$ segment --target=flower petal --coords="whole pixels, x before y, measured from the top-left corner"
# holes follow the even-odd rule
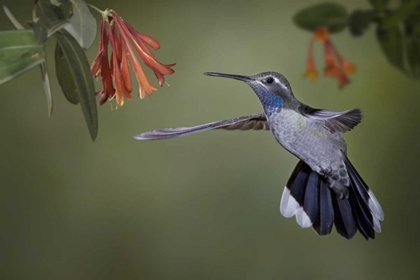
[[[144,41],[144,42],[152,48],[156,50],[160,49],[160,45],[158,41],[151,37],[147,35],[138,32],[136,33],[140,40]]]
[[[307,78],[312,81],[316,80],[318,76],[318,73],[315,67],[315,63],[313,53],[313,46],[315,38],[316,37],[312,36],[309,46],[308,53],[307,65],[307,69],[304,75]]]
[[[101,24],[101,28],[103,27],[101,34],[102,47],[101,54],[101,66],[100,70],[102,86],[102,90],[98,94],[102,96],[99,102],[100,105],[104,104],[107,100],[113,96],[115,92],[112,81],[112,77],[110,65],[108,59],[108,34],[106,31],[105,21]]]
[[[100,51],[93,61],[91,67],[91,72],[92,74],[95,78],[99,76],[101,72],[100,73],[102,58],[102,51]]]
[[[117,104],[119,107],[123,106],[124,102],[124,98],[131,100],[132,98],[129,92],[127,92],[126,87],[122,74],[120,70],[120,63],[118,57],[114,51],[112,57],[111,55],[112,63],[112,68],[113,74],[112,74],[115,85],[115,92],[114,97],[116,98]],[[113,50],[118,50],[117,47],[117,41],[114,36],[116,35],[115,30],[114,32],[110,32],[110,39]]]
[[[325,65],[326,63],[324,70],[324,75],[332,77],[335,77],[337,73],[336,72],[338,68],[336,64],[334,56],[333,49],[334,48],[330,40],[326,40],[324,43]]]
[[[317,39],[322,43],[325,43],[329,38],[329,33],[328,29],[324,27],[320,27],[320,28],[315,29],[313,33],[313,36]]]
[[[114,20],[115,24],[119,29],[121,37],[121,43],[125,45],[129,53],[132,67],[137,80],[139,84],[139,94],[142,95],[142,91],[145,91],[146,93],[151,95],[156,88],[151,84],[146,75],[142,67],[136,58],[135,54],[129,44],[127,39],[127,35],[131,36],[126,26],[119,16],[114,12],[115,14]]]
[[[137,52],[138,52],[140,56],[147,66],[154,71],[157,71],[164,75],[169,75],[174,73],[174,70],[162,64],[146,53],[145,49],[146,47],[142,41],[137,42],[133,37],[134,36],[129,36],[130,39]]]
[[[111,98],[114,95],[115,91],[114,87],[113,87],[111,71],[107,56],[103,56],[102,60],[101,75],[102,85],[103,91],[107,98]]]
[[[151,84],[138,60],[136,59],[135,54],[129,45],[127,45],[128,50],[130,54],[130,56],[131,64],[137,80],[139,84],[139,86],[140,96],[142,90],[146,92],[147,94],[151,95],[154,89],[155,90],[157,89]]]
[[[132,99],[131,95],[127,92],[121,72],[118,66],[118,62],[116,56],[113,57],[114,71],[114,79],[116,90],[115,92],[115,96],[118,106],[123,106],[124,102],[124,98],[127,98],[128,100],[132,100]]]
[[[318,76],[318,72],[314,69],[307,69],[307,70],[304,75],[307,78],[312,81],[315,81],[316,80]]]
[[[121,63],[123,54],[122,45],[121,40],[117,33],[117,28],[115,28],[115,25],[111,25],[110,30],[111,34],[112,32],[112,37],[110,36],[115,42],[115,44],[112,44],[113,51],[115,54],[118,60],[118,63]]]
[[[164,83],[164,75],[159,72],[154,72],[155,75],[158,80],[159,85],[162,87]]]
[[[105,47],[106,47],[108,43],[107,36],[108,35],[106,29],[105,20],[101,22],[100,34],[101,34],[100,38],[98,55],[95,58],[91,66],[91,71],[94,77],[100,76],[100,72],[102,60],[102,56],[107,55],[104,53]]]
[[[356,68],[357,68],[355,64],[350,63],[347,61],[343,59],[339,62],[341,62],[341,65],[344,70],[344,71],[346,74],[347,75],[351,75],[355,73],[356,72]]]
[[[139,36],[139,34],[129,23],[125,23],[126,26],[128,30],[135,39],[136,40],[139,42],[143,42],[143,40],[141,36]],[[145,47],[144,50],[149,56],[156,60],[157,59],[153,53],[149,48]]]
[[[345,86],[350,83],[350,81],[341,68],[340,70],[339,68],[339,71],[337,71],[337,77],[336,75],[338,82],[339,80],[339,88],[341,89]]]
[[[127,56],[128,55],[124,54],[122,55],[121,68],[121,72],[125,87],[128,93],[131,93],[133,89],[129,68]]]
[[[119,22],[118,26],[122,28],[121,29],[120,31],[124,33],[126,37],[128,37],[136,50],[139,54],[141,58],[149,68],[150,68],[154,71],[157,71],[164,75],[174,74],[174,70],[167,66],[162,64],[155,59],[154,55],[151,55],[151,54],[150,50],[146,47],[142,40],[136,40],[136,39],[130,31],[128,25],[123,22],[120,18],[115,18],[117,19],[115,20]]]

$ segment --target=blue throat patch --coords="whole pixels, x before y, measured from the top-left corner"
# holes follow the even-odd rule
[[[281,110],[283,106],[283,101],[281,97],[274,94],[269,91],[264,87],[260,85],[251,85],[252,88],[260,100],[261,103],[267,115],[270,115],[274,113],[280,113]]]

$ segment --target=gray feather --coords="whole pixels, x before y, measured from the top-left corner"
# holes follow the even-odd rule
[[[342,112],[331,111],[327,110],[319,109],[315,109],[305,105],[299,107],[301,114],[311,119],[322,121],[323,126],[332,132],[338,132],[343,133],[349,131],[361,122],[362,118],[362,113],[360,109],[355,109]]]
[[[166,128],[151,131],[147,132],[134,136],[134,139],[139,140],[156,140],[165,139],[188,135],[209,130],[215,129],[238,130],[269,130],[269,128],[266,117],[264,113],[261,113],[252,115],[225,120],[213,122],[206,124],[190,127]]]

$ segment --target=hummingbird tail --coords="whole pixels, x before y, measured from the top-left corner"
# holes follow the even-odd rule
[[[328,180],[323,176],[313,171],[304,161],[299,161],[284,189],[280,205],[280,213],[287,218],[296,216],[296,221],[302,228],[313,227],[316,232],[321,236],[328,235],[331,231],[334,223],[339,234],[350,240],[356,233],[358,229],[366,239],[374,239],[375,233],[381,230],[379,221],[383,220],[384,216],[381,207],[373,193],[367,186],[346,157],[345,162],[350,179],[349,192],[348,198],[341,199],[329,186]]]

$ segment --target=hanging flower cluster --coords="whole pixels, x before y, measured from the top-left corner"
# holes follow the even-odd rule
[[[102,13],[103,19],[101,23],[99,51],[91,66],[92,74],[96,77],[101,76],[102,84],[102,89],[96,94],[101,96],[99,103],[101,105],[107,101],[115,98],[118,106],[123,106],[125,99],[132,100],[131,94],[133,87],[129,68],[132,68],[139,86],[139,96],[142,100],[146,94],[151,95],[157,89],[149,80],[146,75],[142,66],[136,56],[138,54],[144,64],[154,72],[160,86],[163,87],[165,76],[175,73],[172,68],[175,64],[164,65],[157,60],[155,56],[149,48],[157,50],[160,48],[160,44],[153,38],[147,35],[138,32],[128,23],[123,20],[114,10],[107,10]],[[110,58],[108,54],[108,44],[112,49]]]
[[[347,85],[350,81],[347,77],[352,74],[356,71],[356,66],[350,63],[341,56],[338,51],[329,38],[329,34],[328,29],[324,28],[317,28],[313,33],[311,39],[309,47],[309,51],[307,63],[307,68],[304,76],[312,81],[316,80],[318,76],[318,73],[315,66],[314,57],[313,53],[314,41],[317,40],[323,44],[324,48],[325,62],[324,75],[336,79],[339,83],[340,89]]]

